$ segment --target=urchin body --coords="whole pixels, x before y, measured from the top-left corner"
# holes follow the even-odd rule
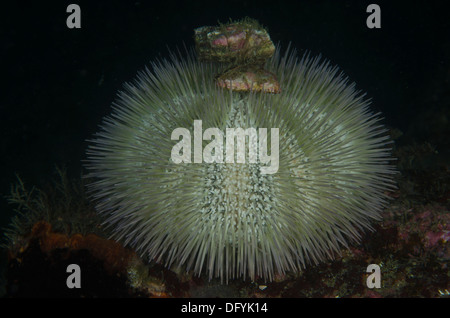
[[[380,218],[380,212],[386,202],[384,192],[393,185],[388,139],[378,117],[370,112],[368,104],[336,69],[318,58],[303,57],[299,62],[293,52],[281,57],[278,51],[265,67],[278,76],[281,94],[231,92],[215,86],[214,78],[221,66],[197,62],[194,57],[179,58],[153,65],[153,70],[141,73],[134,84],[126,86],[126,91],[121,93],[112,115],[103,122],[101,131],[91,143],[88,151],[91,174],[97,180],[90,185],[96,197],[98,210],[106,216],[106,223],[110,225],[116,238],[134,247],[138,252],[166,265],[181,265],[199,274],[206,272],[209,277],[219,277],[226,280],[241,277],[272,279],[274,274],[290,270],[297,271],[308,264],[331,258],[349,241],[358,240],[362,230],[369,228],[372,221]],[[275,174],[261,174],[261,161],[253,163],[174,163],[170,157],[175,141],[170,140],[173,130],[180,127],[191,128],[194,120],[202,120],[203,128],[271,128],[279,128],[279,168]]]

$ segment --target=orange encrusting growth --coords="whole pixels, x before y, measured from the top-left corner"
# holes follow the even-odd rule
[[[56,249],[62,249],[66,248],[70,250],[79,250],[86,249],[97,258],[104,261],[104,266],[108,273],[121,272],[126,272],[127,267],[131,258],[136,254],[132,251],[125,248],[120,244],[112,240],[105,239],[94,234],[88,234],[84,236],[80,234],[75,234],[69,237],[67,234],[64,234],[53,232],[50,224],[44,221],[40,221],[35,224],[31,231],[31,237],[38,239],[42,252],[49,253]]]

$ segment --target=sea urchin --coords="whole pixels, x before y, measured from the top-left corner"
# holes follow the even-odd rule
[[[111,226],[114,238],[132,246],[140,253],[167,266],[180,265],[199,274],[206,272],[209,278],[216,277],[227,280],[238,277],[273,279],[274,274],[300,270],[308,264],[331,258],[350,241],[358,241],[363,230],[369,228],[372,221],[380,219],[380,212],[388,199],[384,193],[393,186],[393,169],[390,163],[389,140],[377,114],[370,113],[369,104],[339,70],[320,58],[306,55],[298,61],[295,52],[289,51],[282,57],[279,50],[263,67],[277,76],[281,89],[279,94],[231,91],[216,85],[214,76],[224,70],[222,65],[200,62],[191,53],[185,58],[178,56],[152,64],[152,69],[140,73],[134,84],[125,84],[125,91],[120,93],[111,116],[105,119],[98,134],[89,144],[87,168],[96,181],[90,184],[100,212],[106,216],[105,223]],[[183,154],[188,160],[176,164],[170,155],[178,141],[170,137],[176,128],[187,128],[193,137],[193,122],[201,119],[203,132],[210,128],[217,128],[222,131],[233,127],[279,129],[279,151],[278,170],[274,173],[261,174],[262,161],[240,163],[198,162],[190,155]],[[203,135],[202,150],[212,142]],[[276,150],[269,144],[267,152]],[[217,148],[211,153],[218,155]]]

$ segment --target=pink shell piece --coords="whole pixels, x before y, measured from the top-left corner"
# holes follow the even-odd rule
[[[232,69],[220,75],[217,79],[217,85],[221,87],[241,92],[249,92],[249,91],[270,93],[277,94],[281,92],[280,86],[278,82],[275,74],[261,68],[257,68],[254,66],[241,66]]]

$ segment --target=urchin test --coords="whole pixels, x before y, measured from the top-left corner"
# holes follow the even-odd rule
[[[250,164],[258,164],[261,174],[273,174],[277,172],[279,167],[279,128],[270,128],[270,153],[269,155],[268,143],[267,128],[257,128],[252,127],[244,129],[240,127],[232,128],[226,128],[225,133],[217,127],[207,128],[203,133],[202,120],[194,120],[193,127],[193,163],[216,163],[221,164],[226,163],[231,164],[236,163],[243,164],[247,162]],[[192,163],[192,140],[190,131],[187,128],[179,127],[172,131],[171,140],[179,140],[171,149],[171,159],[174,164],[186,163]],[[207,144],[203,147],[204,141],[211,141]],[[224,143],[225,145],[225,161],[224,158]]]

